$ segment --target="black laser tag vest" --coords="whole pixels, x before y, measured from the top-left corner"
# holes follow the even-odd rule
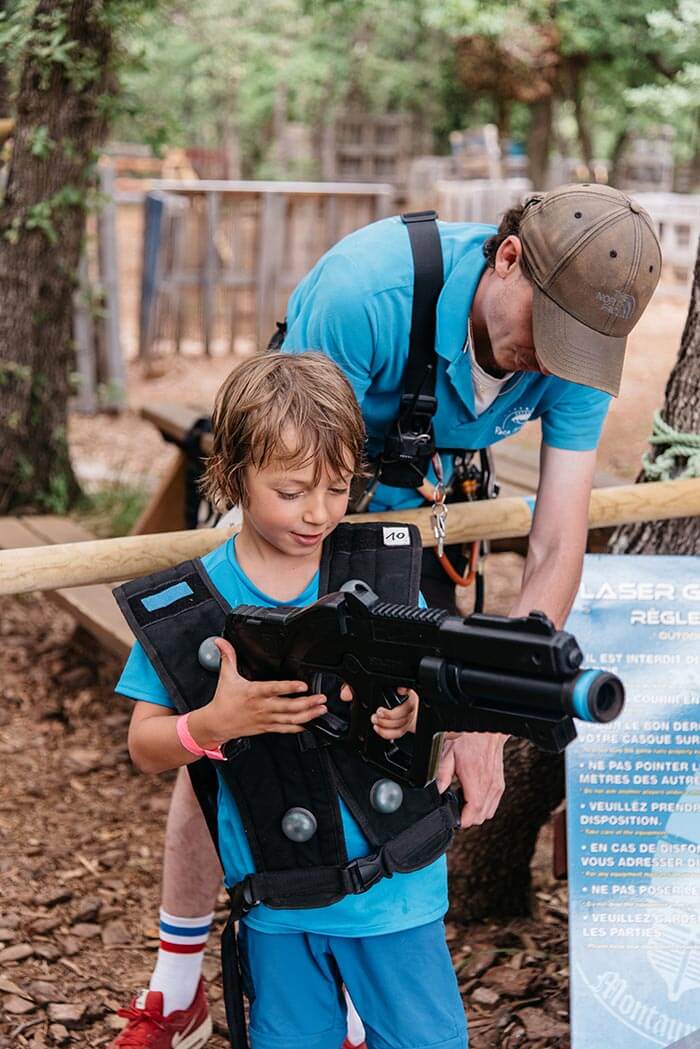
[[[267,734],[242,738],[227,748],[228,761],[212,763],[206,758],[189,766],[195,789],[216,843],[216,767],[236,800],[257,870],[231,891],[233,906],[242,913],[260,901],[273,908],[325,907],[349,893],[363,892],[385,875],[419,869],[445,852],[459,819],[457,802],[450,792],[440,797],[435,782],[421,789],[402,785],[403,801],[395,812],[378,811],[369,800],[376,782],[387,778],[348,746],[308,730],[300,734]],[[127,583],[114,590],[119,606],[156,670],[178,711],[185,712],[206,705],[214,695],[218,674],[200,666],[197,653],[203,639],[221,635],[229,605],[215,589],[199,558]],[[394,545],[398,527],[373,523],[358,525],[340,524],[325,542],[320,569],[319,595],[336,591],[349,579],[362,579],[386,601],[414,605],[418,598],[421,561],[420,536],[414,526],[398,528],[408,545]],[[349,862],[345,850],[338,796],[342,797],[373,849],[370,856]],[[301,809],[312,814],[317,830],[306,840],[292,840],[283,829],[286,814]],[[330,717],[347,717],[347,704],[329,701]]]

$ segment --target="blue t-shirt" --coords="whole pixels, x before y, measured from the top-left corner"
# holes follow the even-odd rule
[[[414,270],[407,229],[398,216],[368,225],[344,238],[325,254],[295,289],[288,303],[288,331],[282,348],[290,353],[318,349],[332,358],[350,379],[360,403],[368,435],[369,456],[380,454],[387,431],[396,418],[408,354],[412,309]],[[530,419],[541,418],[543,441],[554,448],[583,451],[596,448],[611,397],[606,393],[554,377],[532,372],[515,373],[485,413],[476,415],[470,356],[464,352],[468,318],[475,292],[486,265],[482,249],[485,240],[496,232],[494,226],[439,222],[445,282],[438,300],[435,349],[437,354],[435,435],[438,449],[475,449],[489,446],[517,432]],[[380,486],[370,507],[375,511],[421,505],[422,499],[414,491]],[[444,456],[445,466],[449,472],[449,457]]]
[[[348,896],[325,908],[279,910],[258,905],[243,919],[251,926],[265,932],[309,931],[327,935],[362,936],[395,932],[425,924],[443,916],[447,908],[447,884],[446,861],[444,856],[427,867],[409,874],[396,874],[390,879],[383,879],[364,894]],[[236,804],[223,780],[219,778],[218,824],[220,852],[227,886],[233,885],[255,870],[251,853]],[[258,589],[242,570],[236,558],[234,537],[201,559],[215,587],[232,607],[244,604],[272,607],[281,604]],[[166,690],[140,644],[136,642],[128,658],[115,690],[128,697],[169,707],[173,705]],[[345,805],[339,798],[347,855],[350,860],[374,851]],[[306,606],[318,598],[318,572],[299,596],[283,604]]]

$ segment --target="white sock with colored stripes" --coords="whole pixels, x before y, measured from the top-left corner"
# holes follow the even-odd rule
[[[173,1011],[187,1009],[193,1001],[200,978],[204,951],[213,917],[213,913],[199,917],[184,917],[174,916],[160,909],[160,946],[155,967],[151,979],[149,989],[163,993],[163,1012],[166,1016]]]

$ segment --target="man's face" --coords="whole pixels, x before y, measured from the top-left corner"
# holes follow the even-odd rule
[[[503,372],[532,371],[549,374],[537,359],[532,332],[532,313],[533,285],[521,270],[518,238],[510,237],[502,244],[497,255],[485,307],[484,316],[494,362],[497,368]]]

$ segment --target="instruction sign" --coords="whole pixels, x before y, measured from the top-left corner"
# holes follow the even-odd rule
[[[569,869],[572,1049],[599,1049],[603,1044],[625,1049],[679,1046],[700,1049],[700,557],[626,556],[588,555],[575,607],[567,624],[584,650],[586,665],[616,672],[626,685],[627,703],[622,717],[608,725],[579,726],[579,738],[567,750],[567,794]]]

